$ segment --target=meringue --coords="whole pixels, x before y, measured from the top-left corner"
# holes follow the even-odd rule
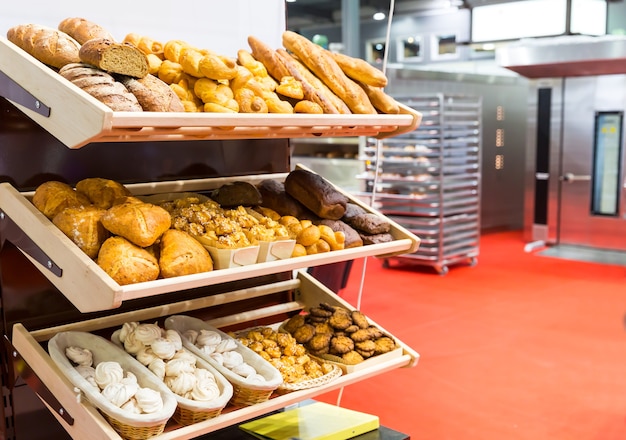
[[[91,366],[87,366],[79,365],[74,368],[78,371],[78,372],[87,382],[95,387],[99,390],[99,388],[95,380],[95,370],[96,369]]]
[[[243,363],[244,362],[243,357],[240,352],[233,351],[230,351],[222,353],[223,359],[223,364],[225,368],[231,369]]]
[[[182,358],[177,358],[169,360],[165,364],[165,376],[177,376],[183,373],[193,373],[195,369],[195,365],[191,363],[188,359]]]
[[[167,360],[171,359],[176,353],[176,349],[174,343],[168,339],[160,337],[153,341],[151,345],[153,353],[162,359]]]
[[[132,414],[140,414],[142,413],[142,409],[138,406],[137,401],[134,396],[120,407],[123,410],[128,412]]]
[[[124,343],[128,335],[128,334],[132,333],[137,326],[138,326],[138,322],[127,322],[123,324],[122,328],[121,328],[118,336],[121,343]]]
[[[246,382],[253,383],[262,383],[266,382],[266,379],[261,375],[257,373],[258,374],[256,374],[246,377]]]
[[[124,376],[124,372],[121,366],[118,362],[112,361],[106,361],[98,364],[95,369],[95,382],[103,389],[108,385],[112,383],[117,383],[121,381]]]
[[[199,332],[193,329],[188,329],[183,333],[183,337],[185,338],[190,342],[195,345],[196,343]]]
[[[230,339],[223,339],[216,347],[215,351],[218,352],[224,353],[236,350],[237,346],[237,344],[235,340],[228,338]]]
[[[220,391],[218,386],[215,381],[207,380],[197,381],[190,393],[193,400],[202,401],[209,401],[217,399],[220,395]]]
[[[114,382],[106,385],[102,390],[102,395],[114,405],[120,407],[128,401],[134,395],[134,391],[128,388],[127,386],[120,382]]]
[[[192,373],[184,372],[177,376],[166,376],[164,380],[165,383],[171,391],[178,395],[183,396],[187,393],[191,391],[195,385],[197,381],[195,375]]]
[[[239,375],[245,378],[247,378],[257,373],[256,369],[252,366],[251,365],[244,362],[240,364],[235,366],[230,370]]]
[[[201,352],[207,355],[210,355],[214,353],[215,351],[216,346],[210,345],[204,345],[206,346],[202,346],[200,349]]]
[[[172,342],[177,350],[180,350],[182,347],[182,340],[180,334],[176,331],[171,329],[167,329],[165,333],[164,337]]]
[[[150,345],[157,339],[162,337],[161,328],[156,324],[146,324],[144,323],[137,326],[133,332],[134,337],[145,345]]]
[[[138,361],[144,365],[148,365],[155,359],[159,358],[153,351],[150,347],[144,347],[138,351],[135,355],[135,357]]]
[[[155,358],[148,366],[148,369],[154,373],[159,379],[163,380],[165,376],[165,361],[159,358]]]
[[[140,388],[135,395],[138,407],[145,413],[154,413],[160,411],[163,407],[164,403],[161,395],[158,391],[148,388]]]
[[[128,353],[132,355],[136,355],[143,347],[144,349],[144,344],[135,337],[135,333],[133,332],[127,335],[123,342],[124,348]]]
[[[178,350],[172,359],[182,359],[186,361],[195,366],[197,361],[197,359],[195,355],[194,355],[190,352],[186,350]]]
[[[224,357],[222,353],[217,353],[215,352],[210,355],[210,356],[217,364],[222,365],[224,364]]]
[[[215,346],[220,343],[222,339],[221,335],[217,332],[212,330],[201,329],[197,337],[196,341],[196,345],[202,346],[211,345]]]
[[[68,359],[78,365],[85,366],[91,366],[93,362],[93,355],[91,351],[85,348],[73,346],[69,346],[65,348],[65,353]]]

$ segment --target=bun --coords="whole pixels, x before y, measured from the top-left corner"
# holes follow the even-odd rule
[[[144,111],[169,112],[184,112],[184,107],[182,102],[173,90],[164,82],[153,75],[149,74],[144,77],[138,79],[127,76],[120,78],[120,82],[126,87],[128,91],[134,94]]]
[[[115,236],[107,239],[102,245],[98,254],[97,263],[104,271],[120,285],[124,285],[141,282],[150,281],[157,279],[160,273],[157,259],[151,253],[144,249],[133,244],[122,237]]]
[[[94,205],[103,209],[107,209],[114,205],[115,201],[131,195],[131,192],[122,184],[113,180],[101,178],[87,178],[80,181],[76,184],[76,190],[81,193],[85,194]]]
[[[75,63],[80,61],[79,54],[80,44],[68,35],[58,30],[33,24],[17,25],[11,28],[7,32],[7,39],[43,63],[58,69],[70,63]]]
[[[325,225],[329,227],[336,232],[343,232],[345,237],[344,246],[345,249],[363,246],[363,241],[358,232],[348,224],[341,220],[334,220],[324,219],[319,222],[320,225]]]
[[[84,63],[92,65],[107,72],[120,74],[139,78],[143,78],[148,74],[149,70],[148,62],[145,54],[136,47],[128,43],[117,43],[112,40],[106,39],[93,39],[86,42],[80,47],[79,54],[80,60]]]
[[[65,66],[59,70],[59,74],[89,94],[115,111],[143,111],[143,110],[136,97],[126,89],[124,85],[118,82],[109,74],[99,69],[80,63],[73,63]]]
[[[96,258],[102,244],[110,235],[103,226],[100,220],[105,211],[95,206],[81,206],[67,208],[55,215],[52,222],[84,252],[92,259]]]
[[[102,218],[102,223],[107,230],[116,235],[122,236],[134,244],[141,247],[147,247],[152,245],[171,225],[171,218],[169,213],[164,209],[158,206],[148,203],[134,201],[130,201],[125,203],[114,205],[106,211]]]
[[[297,169],[290,172],[287,176],[284,183],[286,192],[305,206],[315,214],[322,218],[337,220],[341,219],[345,212],[348,201],[348,197],[335,189],[333,185],[328,182],[318,174],[302,169]]]
[[[166,278],[196,273],[205,272],[213,270],[213,261],[207,249],[198,241],[186,232],[174,229],[168,229],[161,238],[160,247],[159,266],[162,277]]]
[[[104,39],[115,40],[109,32],[99,25],[84,18],[76,17],[69,17],[60,22],[58,29],[72,37],[81,45],[92,39]]]
[[[71,207],[76,207],[90,205],[90,200],[84,195],[76,191],[69,185],[65,183],[57,181],[47,181],[37,187],[33,196],[32,202],[37,209],[44,214],[47,218],[52,219],[60,212],[65,209]]]

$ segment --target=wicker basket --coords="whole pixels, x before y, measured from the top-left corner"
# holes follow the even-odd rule
[[[215,377],[220,391],[220,395],[217,399],[207,402],[191,400],[173,393],[177,405],[172,418],[181,425],[188,425],[196,423],[219,416],[229,401],[233,394],[233,387],[220,372],[202,358],[197,356],[197,366],[205,369],[211,372]],[[116,330],[110,339],[120,347],[119,336],[120,330]],[[158,381],[162,383],[149,369],[140,363],[141,367],[150,374]]]
[[[234,339],[225,333],[211,326],[200,319],[188,316],[176,315],[165,319],[165,328],[178,331],[182,336],[184,347],[213,365],[233,386],[233,394],[230,403],[237,406],[248,406],[268,400],[273,392],[283,383],[283,379],[279,371],[268,362],[252,350],[235,340],[237,346],[236,350],[243,356],[245,362],[252,366],[267,380],[263,383],[249,383],[244,378],[218,363],[209,356],[205,355],[200,349],[184,337],[184,332],[190,329],[198,331],[203,329],[215,331],[224,339]]]
[[[52,359],[74,386],[80,390],[90,403],[96,407],[122,438],[132,440],[141,440],[150,438],[163,432],[167,422],[174,414],[177,404],[173,393],[145,367],[126,352],[102,337],[86,332],[69,331],[58,333],[48,341],[48,351]],[[156,390],[161,394],[164,404],[162,410],[153,414],[133,414],[114,405],[105,398],[76,370],[65,354],[65,349],[71,346],[80,347],[89,349],[93,354],[93,364],[96,365],[104,361],[117,361],[126,372],[131,372],[135,375],[140,386]]]
[[[343,374],[342,369],[336,365],[332,364],[332,368],[331,372],[317,378],[302,381],[293,383],[289,383],[285,382],[279,387],[277,391],[281,394],[285,394],[290,392],[313,388],[321,386],[331,382],[339,377]],[[320,362],[325,362],[322,360],[317,360]],[[314,358],[313,355],[309,357]]]

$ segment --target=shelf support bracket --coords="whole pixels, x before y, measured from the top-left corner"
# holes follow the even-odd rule
[[[62,276],[63,270],[9,217],[4,211],[0,210],[0,249],[3,246],[5,241],[8,240],[58,277]]]
[[[8,387],[13,390],[18,378],[22,378],[30,388],[66,422],[70,425],[74,425],[74,419],[52,393],[22,357],[6,335],[4,335],[5,350],[7,355],[8,378],[11,382]]]
[[[0,70],[0,95],[37,113],[45,117],[50,117],[51,109],[40,100],[25,89],[19,84]]]

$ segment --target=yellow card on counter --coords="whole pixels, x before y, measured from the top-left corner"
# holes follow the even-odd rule
[[[321,402],[316,402],[273,414],[262,418],[239,425],[241,429],[261,439],[276,440],[342,440],[357,436],[379,428],[380,424],[378,416],[368,414]]]

